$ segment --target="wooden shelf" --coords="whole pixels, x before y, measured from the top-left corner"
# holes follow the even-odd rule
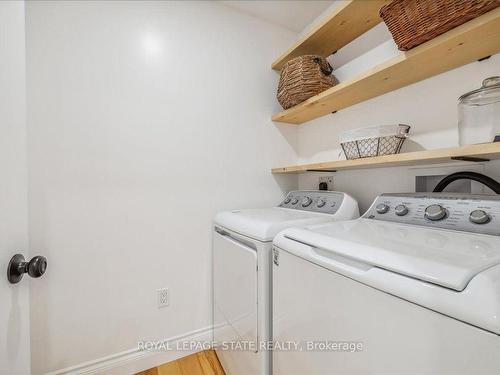
[[[339,84],[317,95],[298,105],[273,116],[273,121],[296,124],[300,124],[411,84],[469,63],[490,55],[500,52],[500,8],[497,8],[432,40],[394,58],[352,79]]]
[[[326,57],[349,43],[356,38],[381,22],[379,15],[379,10],[387,0],[375,0],[367,1],[351,0],[335,9],[329,17],[305,36],[292,47],[277,59],[272,65],[273,69],[280,70],[286,61],[301,55],[312,54],[320,55]]]
[[[301,173],[311,171],[332,171],[374,168],[404,166],[412,166],[445,163],[456,160],[464,161],[484,161],[500,159],[500,142],[465,146],[453,148],[430,150],[405,153],[400,154],[350,160],[342,160],[291,166],[271,169],[273,174]]]

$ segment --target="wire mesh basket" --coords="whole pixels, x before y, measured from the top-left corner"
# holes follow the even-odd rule
[[[341,145],[347,160],[384,155],[398,154],[404,142],[408,135],[410,129],[409,125],[399,124],[401,125],[389,125],[358,129],[346,132],[341,135]]]

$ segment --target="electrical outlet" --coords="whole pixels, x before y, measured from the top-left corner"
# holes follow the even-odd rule
[[[326,184],[327,182],[327,190],[332,191],[330,190],[334,190],[334,181],[333,176],[320,176],[319,179],[319,183],[325,182]]]
[[[157,302],[158,308],[169,306],[169,299],[170,301],[169,294],[169,289],[167,288],[157,289]]]

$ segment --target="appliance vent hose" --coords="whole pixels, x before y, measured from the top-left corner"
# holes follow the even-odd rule
[[[464,171],[462,172],[457,172],[449,175],[443,178],[436,186],[432,192],[442,192],[448,185],[454,181],[462,179],[467,179],[476,181],[481,183],[486,186],[492,190],[497,194],[500,194],[500,183],[493,179],[485,175],[479,173],[473,172]]]

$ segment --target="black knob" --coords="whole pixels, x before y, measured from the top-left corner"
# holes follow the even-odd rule
[[[7,277],[9,282],[13,284],[20,282],[24,274],[24,273],[28,273],[31,277],[35,278],[39,278],[45,273],[47,266],[47,259],[42,256],[36,256],[32,258],[29,262],[26,262],[24,256],[21,254],[15,254],[11,259],[8,266],[7,273]]]
[[[29,261],[28,266],[28,275],[34,278],[38,278],[42,276],[45,272],[47,267],[47,261],[45,257],[41,256],[35,256]]]

